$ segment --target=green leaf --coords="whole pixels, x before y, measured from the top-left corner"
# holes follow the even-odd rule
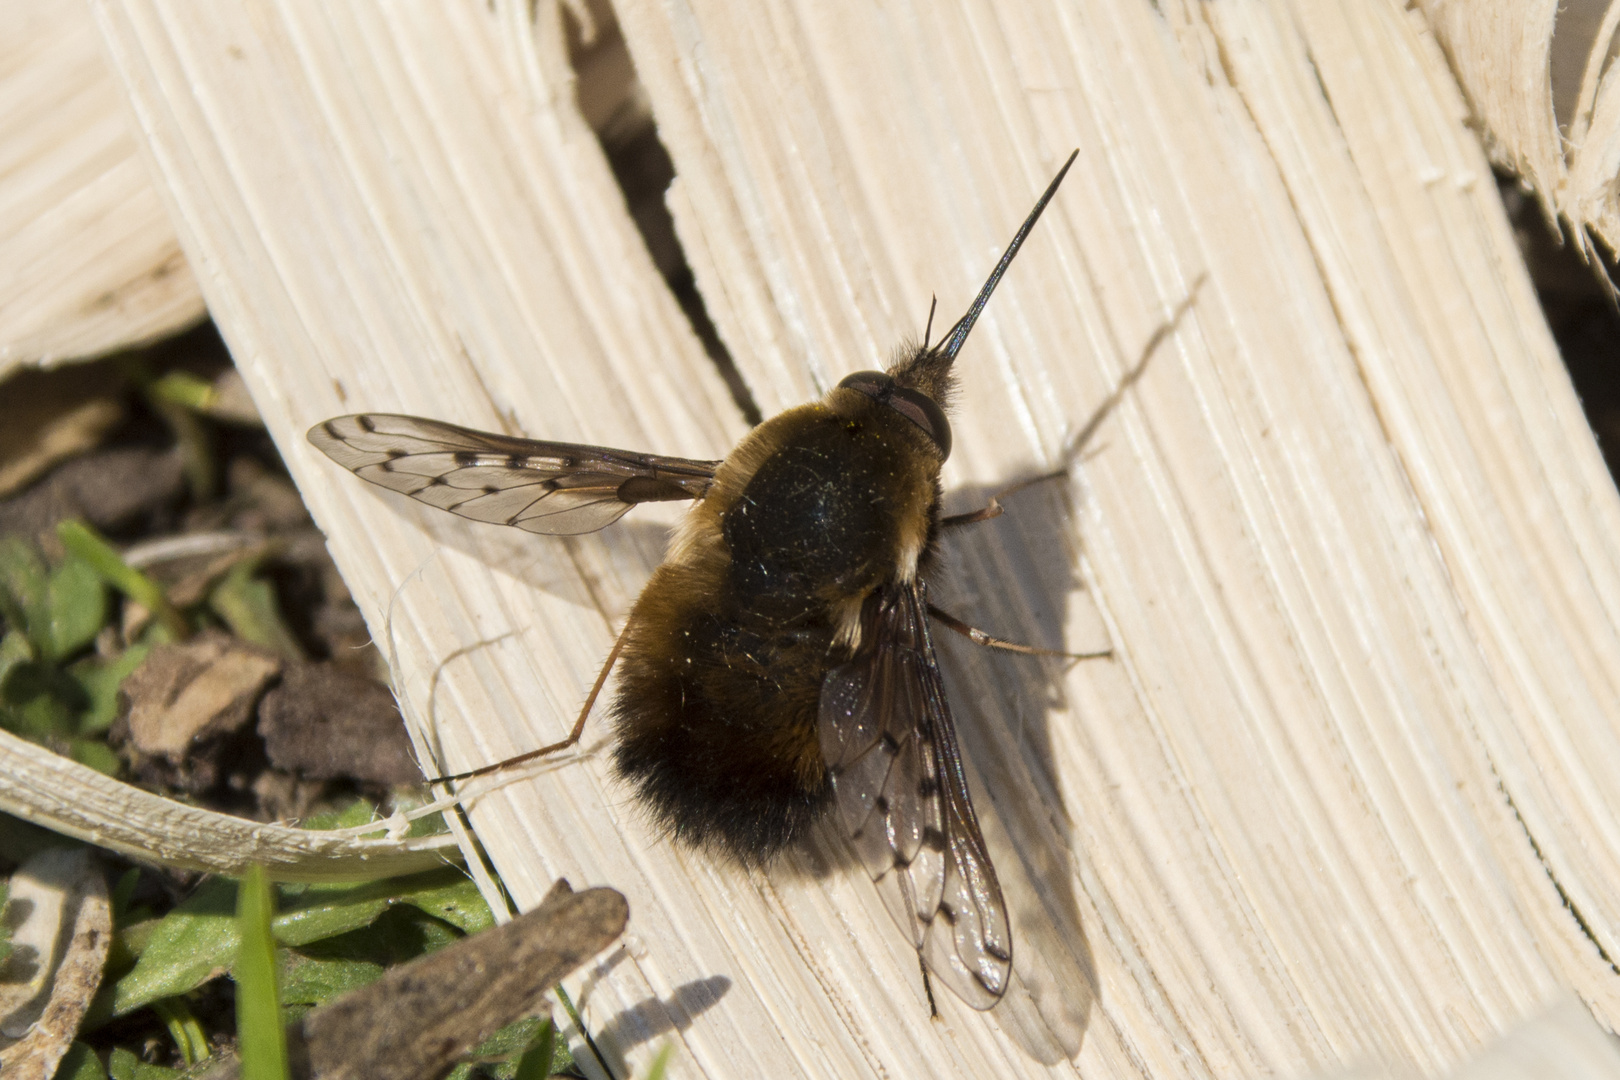
[[[240,940],[235,914],[236,884],[220,878],[205,882],[196,893],[160,920],[139,955],[135,967],[114,986],[113,1013],[119,1016],[161,999],[185,993],[229,970]]]
[[[119,929],[118,937],[133,958],[139,958],[149,946],[163,924],[163,919],[149,916],[144,919],[132,921]]]
[[[298,949],[302,954],[318,959],[338,959],[364,961],[386,967],[411,960],[459,940],[463,935],[447,924],[406,904],[386,910],[371,925],[342,934],[312,942]]]
[[[459,1066],[447,1076],[447,1080],[470,1080],[474,1077],[490,1077],[499,1080],[542,1080],[568,1071],[574,1065],[565,1043],[557,1039],[555,1027],[549,1017],[526,1017],[501,1029],[473,1050],[471,1056],[481,1060]]]
[[[282,889],[290,908],[270,921],[271,933],[282,943],[299,946],[299,956],[283,956],[284,1000],[289,1005],[312,1005],[377,978],[388,964],[405,961],[459,939],[462,928],[478,928],[494,921],[473,886],[458,869],[447,868],[402,878],[351,885],[292,886]],[[230,968],[242,939],[237,919],[232,916],[238,893],[230,881],[213,880],[160,921],[123,928],[118,936],[123,946],[138,956],[133,968],[111,988],[111,1012],[116,1015],[189,991]]]
[[[183,468],[192,497],[199,502],[207,501],[214,492],[217,469],[209,428],[198,415],[185,405],[175,403],[173,396],[185,397],[187,392],[182,389],[176,396],[153,392],[164,380],[159,380],[146,386],[149,404],[170,428],[175,437]]]
[[[104,742],[97,739],[75,738],[69,742],[68,752],[71,759],[108,776],[115,777],[121,772],[123,763],[119,756]]]
[[[374,804],[364,799],[357,799],[343,810],[313,815],[303,821],[301,827],[308,830],[326,831],[358,827],[369,824],[377,818],[377,810]]]
[[[116,1048],[110,1053],[108,1063],[108,1074],[111,1080],[172,1080],[181,1076],[180,1071],[145,1063],[132,1052],[123,1048]]]
[[[360,797],[343,810],[313,815],[303,820],[299,827],[313,831],[330,831],[355,828],[371,824],[379,820],[379,814],[374,803]],[[446,834],[449,830],[442,813],[435,813],[409,820],[405,836],[414,838]],[[396,794],[395,807],[397,812],[409,813],[426,803],[427,799],[405,794]]]
[[[322,1004],[353,989],[368,985],[384,973],[384,966],[374,962],[343,958],[324,959],[306,955],[296,950],[284,950],[281,971],[282,1000],[285,1004],[313,1006]]]
[[[149,383],[147,391],[155,398],[196,411],[202,411],[210,405],[216,396],[213,386],[208,382],[190,373],[179,371],[171,371]]]
[[[493,924],[493,917],[470,881],[455,867],[402,877],[352,885],[318,885],[305,889],[289,902],[289,907],[273,924],[277,940],[296,947],[370,925],[385,911],[398,904],[409,904],[469,932]]]
[[[437,886],[430,886],[400,894],[401,901],[447,922],[468,934],[494,926],[494,918],[475,883],[458,870],[453,870],[456,880]]]
[[[541,1036],[543,1027],[549,1024],[549,1020],[538,1016],[529,1016],[513,1022],[495,1032],[471,1051],[473,1057],[488,1059],[509,1057],[528,1051],[536,1039]]]
[[[225,623],[236,636],[247,642],[270,649],[289,659],[299,660],[304,658],[303,648],[282,619],[274,591],[268,582],[255,576],[257,568],[255,561],[243,561],[231,569],[209,595],[209,606]]]
[[[517,1063],[513,1080],[542,1080],[568,1069],[574,1064],[565,1043],[557,1039],[555,1026],[550,1018],[546,1018]]]
[[[125,871],[119,878],[110,893],[109,900],[113,921],[120,928],[127,925],[131,920],[130,904],[140,881],[141,871],[137,868],[132,868]]]
[[[5,692],[0,697],[0,726],[31,740],[45,742],[68,738],[75,734],[77,715],[86,702],[82,690],[58,668],[39,662],[30,662],[14,666],[5,682]]]
[[[573,1063],[564,1046],[559,1057],[555,1030],[549,1018],[532,1016],[517,1021],[502,1028],[472,1050],[469,1056],[473,1060],[457,1065],[444,1080],[474,1080],[479,1077],[494,1080],[543,1080],[568,1069]]]
[[[38,642],[35,636],[43,607],[47,578],[47,569],[42,558],[33,545],[15,534],[0,538],[0,610],[12,628],[26,632],[37,646]]]
[[[68,672],[80,685],[89,701],[89,705],[79,719],[79,732],[86,735],[104,732],[112,725],[118,713],[118,690],[124,679],[142,664],[151,651],[152,644],[142,643],[130,647],[115,658],[87,657],[69,666]]]
[[[60,1061],[55,1074],[55,1080],[107,1080],[107,1073],[91,1048],[83,1042],[74,1041]]]
[[[157,619],[176,640],[188,637],[189,629],[184,620],[168,601],[163,589],[149,577],[125,563],[108,542],[82,521],[69,520],[58,523],[57,534],[66,549],[90,566],[96,574],[113,587],[154,613]]]
[[[23,705],[40,696],[50,696],[77,711],[88,705],[88,698],[81,687],[61,669],[42,660],[20,662],[11,666],[5,679],[3,699],[7,704]]]
[[[411,819],[405,835],[409,838],[418,838],[443,835],[449,833],[449,827],[442,812],[436,812],[428,815]]]
[[[35,630],[36,642],[45,658],[55,661],[63,660],[89,645],[106,621],[108,612],[104,585],[96,571],[82,559],[71,555],[47,577],[41,609],[41,625]]]
[[[206,1033],[184,998],[164,998],[152,1004],[153,1010],[163,1022],[185,1065],[189,1067],[210,1056],[211,1050]]]
[[[243,1080],[288,1080],[288,1059],[284,1025],[278,1000],[276,949],[270,930],[273,907],[272,893],[262,866],[252,866],[244,877],[239,891],[238,922],[241,942],[233,972],[237,985],[237,1016]]]
[[[95,1019],[101,1023],[111,1016],[112,987],[116,980],[131,970],[159,923],[146,903],[135,907],[133,898],[142,876],[139,868],[125,871],[111,891],[110,902],[114,929],[103,973],[103,985],[99,988],[93,1008],[97,1009]]]
[[[3,696],[7,683],[12,672],[20,665],[31,662],[36,659],[36,653],[26,634],[20,629],[11,629],[0,640],[0,696]]]
[[[279,915],[272,926],[278,941],[289,946],[302,946],[369,926],[398,900],[390,894],[393,880],[345,886],[323,886],[309,889],[295,900],[296,909]]]

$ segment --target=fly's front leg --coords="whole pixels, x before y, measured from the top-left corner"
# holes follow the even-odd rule
[[[943,517],[940,523],[942,527],[953,528],[982,522],[1001,516],[1005,511],[1001,500],[1036,484],[1064,478],[1067,474],[1067,470],[1059,470],[1020,482],[999,491],[992,495],[985,506],[975,511]]]
[[[1014,643],[977,628],[931,604],[929,608],[930,615],[945,627],[968,638],[977,644],[985,647],[1028,655],[1077,660],[1111,656],[1111,650],[1088,653],[1070,653]],[[1067,470],[1059,470],[1023,481],[996,492],[980,510],[941,518],[942,527],[958,527],[986,521],[1001,516],[1005,511],[1001,500],[1034,485],[1067,477]]]

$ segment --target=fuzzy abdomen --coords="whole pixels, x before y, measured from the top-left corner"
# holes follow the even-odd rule
[[[799,838],[824,809],[830,795],[817,727],[819,694],[833,633],[830,624],[783,627],[751,619],[728,604],[704,603],[691,567],[667,564],[660,568],[635,608],[613,711],[618,738],[614,759],[619,774],[635,786],[656,822],[680,841],[725,852],[743,863],[762,862]],[[674,595],[692,602],[670,603]]]
[[[680,841],[725,852],[745,863],[763,862],[800,837],[830,804],[831,790],[819,740],[819,697],[827,671],[848,660],[857,641],[861,605],[883,582],[910,578],[934,528],[938,461],[918,443],[922,436],[900,415],[850,394],[855,415],[816,405],[785,413],[759,428],[717,471],[716,488],[697,508],[671,559],[656,571],[631,613],[614,708],[617,771],[634,786],[656,822]]]

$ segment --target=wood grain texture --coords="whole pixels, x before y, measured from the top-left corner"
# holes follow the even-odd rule
[[[203,301],[167,214],[142,160],[120,87],[103,54],[95,24],[86,4],[15,0],[0,7],[0,377],[19,366],[87,358],[167,337],[204,318]]]
[[[1421,18],[1396,3],[964,3],[957,6],[622,1],[616,11],[678,176],[669,201],[710,314],[766,413],[805,399],[919,332],[932,294],[954,315],[1069,149],[1082,156],[963,352],[947,508],[1064,463],[1064,448],[1202,276],[1193,305],[1103,423],[1066,483],[1021,494],[1004,518],[950,541],[944,605],[995,633],[1074,650],[1112,646],[1114,658],[1065,668],[946,644],[945,664],[978,805],[1015,916],[1015,988],[988,1016],[942,1001],[943,1022],[927,1020],[914,960],[864,879],[808,855],[753,876],[661,843],[607,777],[599,726],[585,756],[478,803],[472,819],[514,896],[533,905],[556,876],[624,891],[633,915],[626,950],[587,974],[586,1018],[638,1071],[662,1040],[676,1039],[675,1076],[1227,1076],[1298,1074],[1367,1059],[1441,1070],[1570,987],[1607,1027],[1620,1018],[1616,799],[1620,507],[1542,322],[1455,84]],[[373,628],[398,646],[400,688],[445,767],[464,769],[559,737],[664,540],[652,517],[594,537],[551,541],[467,523],[365,488],[303,444],[308,425],[356,409],[414,412],[475,427],[704,458],[721,454],[744,427],[642,248],[571,93],[557,7],[496,4],[197,9],[171,0],[96,0],[96,9],[210,306]]]

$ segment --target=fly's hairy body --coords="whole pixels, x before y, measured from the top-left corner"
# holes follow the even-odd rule
[[[818,732],[820,695],[826,674],[858,649],[862,609],[877,588],[910,581],[931,561],[939,514],[939,454],[925,433],[901,415],[848,388],[836,388],[821,402],[788,410],[757,428],[717,468],[714,487],[692,510],[630,617],[614,713],[617,770],[638,789],[656,822],[682,841],[722,851],[740,861],[759,864],[799,838],[825,811],[831,792]]]

